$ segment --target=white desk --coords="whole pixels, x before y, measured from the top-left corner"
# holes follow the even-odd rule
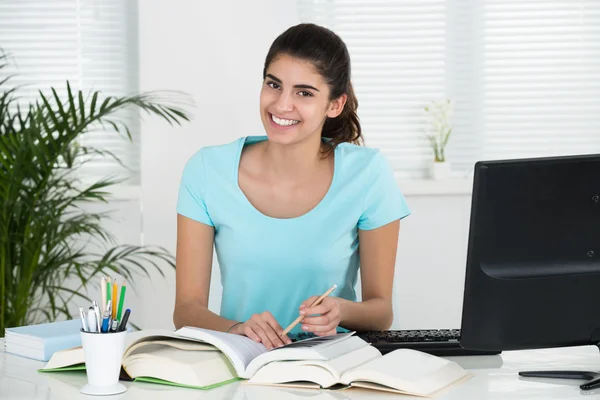
[[[506,352],[498,356],[458,357],[452,358],[474,374],[473,378],[436,398],[442,400],[544,399],[581,399],[583,395],[600,399],[600,390],[582,392],[578,387],[579,381],[549,380],[520,378],[517,373],[522,370],[545,369],[567,369],[600,370],[600,355],[596,347],[588,346],[584,347]],[[379,399],[410,398],[405,396],[375,391],[368,391],[354,388],[340,391],[288,389],[247,385],[238,382],[207,391],[180,388],[136,382],[126,384],[129,391],[117,396],[96,397],[99,399],[126,399],[213,400],[218,399],[251,400],[274,399],[281,400],[294,399],[298,400]],[[0,338],[0,399],[29,399],[33,400],[50,399],[92,399],[96,398],[79,394],[79,388],[86,383],[85,372],[37,373],[38,368],[43,367],[44,363],[4,353],[4,342]]]

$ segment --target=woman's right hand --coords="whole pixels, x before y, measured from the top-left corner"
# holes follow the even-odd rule
[[[263,344],[268,350],[291,343],[291,339],[287,335],[281,336],[283,332],[282,328],[270,312],[265,311],[259,314],[254,314],[244,323],[234,326],[230,333],[244,335],[255,341]]]

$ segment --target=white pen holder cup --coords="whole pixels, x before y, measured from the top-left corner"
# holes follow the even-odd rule
[[[128,388],[119,382],[119,378],[122,358],[124,351],[125,339],[128,332],[126,330],[121,332],[102,333],[86,332],[81,331],[82,345],[84,352],[86,371],[88,383],[81,388],[81,393],[89,395],[112,395],[125,392]]]

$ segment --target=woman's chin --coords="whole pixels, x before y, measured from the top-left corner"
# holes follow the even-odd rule
[[[297,129],[291,128],[293,129],[276,129],[271,128],[266,130],[267,138],[268,136],[269,141],[277,143],[285,144],[292,143],[298,141],[299,137],[299,133]]]

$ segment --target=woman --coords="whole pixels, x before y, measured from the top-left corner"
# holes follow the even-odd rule
[[[174,322],[176,327],[187,325],[245,335],[270,349],[292,342],[282,329],[300,315],[308,316],[291,333],[306,332],[321,336],[335,334],[338,327],[353,330],[386,330],[392,323],[392,286],[400,219],[410,214],[386,160],[378,151],[359,146],[362,136],[357,114],[357,102],[350,80],[350,58],[344,42],[331,31],[313,24],[301,24],[290,28],[275,40],[266,57],[260,101],[260,114],[267,137],[245,137],[228,144],[203,148],[188,161],[183,173],[177,208],[178,213],[176,299]],[[220,316],[207,309],[214,243],[219,262],[223,287]],[[334,283],[338,288],[318,306],[307,307]],[[363,300],[357,303],[355,289],[360,264]]]

